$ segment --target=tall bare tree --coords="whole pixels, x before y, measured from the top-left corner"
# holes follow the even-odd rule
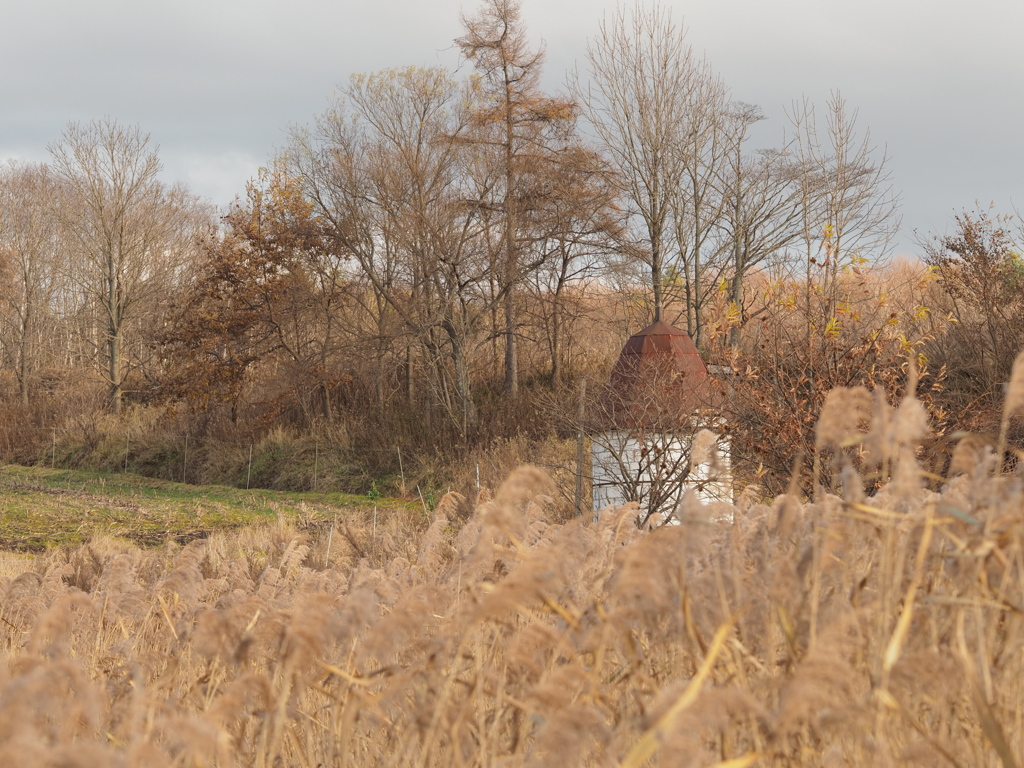
[[[704,342],[704,309],[715,286],[714,273],[726,268],[728,244],[714,238],[723,214],[726,198],[720,181],[732,147],[745,141],[749,125],[759,119],[758,108],[731,104],[727,87],[706,61],[691,61],[684,91],[678,97],[685,99],[684,120],[679,127],[680,143],[673,148],[683,170],[680,182],[671,198],[673,232],[676,243],[679,266],[676,271],[683,278],[688,332],[699,346]]]
[[[600,274],[606,265],[606,256],[614,247],[621,234],[621,219],[616,186],[603,158],[592,150],[575,145],[562,152],[557,166],[547,182],[549,192],[543,220],[536,229],[545,234],[545,241],[539,248],[552,256],[530,276],[532,310],[538,321],[538,335],[546,339],[551,362],[550,377],[553,386],[558,387],[563,381],[572,321],[584,313],[581,305],[592,278]]]
[[[687,141],[684,131],[697,62],[686,39],[684,27],[673,20],[668,10],[658,6],[649,9],[637,4],[630,15],[622,7],[602,20],[597,37],[587,47],[589,83],[584,86],[577,77],[573,87],[599,143],[620,175],[623,194],[631,209],[633,236],[649,268],[654,300],[654,320],[661,319],[663,307],[663,274],[671,241],[673,204],[686,170],[679,148]]]
[[[138,126],[124,126],[109,118],[82,124],[70,122],[59,141],[49,147],[56,176],[63,182],[67,194],[57,214],[77,253],[77,261],[69,258],[66,274],[97,307],[101,316],[100,347],[101,373],[109,389],[109,403],[114,414],[121,411],[126,376],[134,367],[125,347],[126,335],[132,323],[142,318],[149,307],[167,298],[170,283],[182,273],[182,261],[190,249],[189,237],[195,230],[196,217],[202,218],[202,206],[181,186],[168,188],[157,178],[162,168],[156,148]]]
[[[727,161],[719,177],[723,200],[722,215],[716,223],[728,257],[729,331],[729,344],[734,350],[739,347],[744,324],[749,320],[745,289],[746,277],[751,270],[771,259],[782,260],[789,247],[801,237],[801,204],[799,170],[790,159],[787,148],[758,151],[752,155],[744,150],[747,128],[763,116],[758,108],[739,104],[732,119],[733,129]]]
[[[495,189],[501,214],[501,235],[498,268],[495,272],[498,288],[504,292],[505,393],[515,396],[519,386],[516,304],[517,289],[524,275],[544,261],[528,254],[531,244],[538,241],[526,231],[532,208],[537,206],[535,177],[545,175],[545,166],[558,161],[552,152],[558,139],[551,134],[572,126],[577,108],[569,99],[546,97],[540,86],[544,51],[530,48],[522,21],[520,0],[486,0],[476,16],[461,16],[465,34],[455,41],[480,74],[482,100],[474,115],[477,130],[473,140],[491,146],[499,152],[500,183]]]
[[[886,151],[879,152],[871,142],[870,130],[859,132],[857,110],[850,110],[837,90],[826,104],[827,115],[824,127],[818,123],[813,105],[807,99],[793,105],[789,114],[794,133],[793,150],[798,167],[802,211],[801,238],[806,260],[807,310],[810,319],[814,278],[821,271],[820,290],[827,316],[834,310],[838,276],[842,267],[863,259],[880,259],[886,255],[899,224],[899,196],[893,188]]]
[[[473,155],[464,151],[463,133],[467,132],[474,95],[442,70],[410,68],[354,77],[334,109],[322,116],[313,130],[297,134],[290,155],[292,167],[338,250],[358,266],[352,278],[365,281],[372,299],[370,310],[392,312],[423,350],[428,383],[436,399],[463,433],[473,426],[476,418],[470,383],[470,357],[483,331],[489,305],[505,296],[487,297],[482,289],[491,268],[481,243],[483,225],[481,197],[470,170]],[[484,174],[483,185],[495,183]]]
[[[0,252],[4,257],[4,287],[0,294],[5,313],[6,326],[4,343],[19,386],[20,399],[23,406],[29,405],[31,382],[38,368],[44,324],[51,311],[50,303],[56,288],[55,282],[59,239],[55,224],[53,200],[56,183],[45,165],[10,165],[0,168]]]

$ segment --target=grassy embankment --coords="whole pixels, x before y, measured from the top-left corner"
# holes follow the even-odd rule
[[[376,506],[381,513],[420,506],[388,499],[373,500],[353,494],[248,490],[216,485],[196,486],[131,475],[7,465],[0,467],[0,550],[24,552],[39,551],[57,546],[83,543],[98,535],[121,538],[143,546],[158,545],[169,539],[182,543],[207,536],[212,531],[234,529],[250,524],[273,523],[279,515],[300,530],[328,527],[340,515],[371,515]]]

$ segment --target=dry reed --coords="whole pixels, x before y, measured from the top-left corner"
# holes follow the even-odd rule
[[[746,494],[727,516],[689,499],[683,523],[640,533],[630,506],[591,520],[559,522],[550,481],[530,467],[515,472],[492,499],[481,498],[468,522],[453,524],[460,499],[445,497],[424,532],[404,520],[352,523],[335,536],[327,567],[326,536],[305,538],[284,523],[145,552],[111,539],[53,552],[27,574],[0,573],[0,765],[39,766],[604,766],[1017,765],[1024,750],[1024,523],[1020,477],[996,475],[992,453],[974,439],[959,452],[953,476],[936,492],[926,489],[914,458],[914,443],[925,436],[912,397],[895,409],[856,390],[830,398],[818,448],[840,452],[862,446],[862,467],[885,467],[886,483],[858,474],[852,461],[821,463],[832,490],[805,504],[792,492],[765,504]]]

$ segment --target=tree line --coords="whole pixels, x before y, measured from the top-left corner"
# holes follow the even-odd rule
[[[426,449],[481,445],[508,435],[570,431],[578,378],[603,378],[626,336],[658,318],[687,329],[709,361],[733,367],[735,443],[751,477],[786,477],[794,453],[807,448],[816,414],[829,387],[865,383],[898,397],[910,383],[925,389],[935,423],[958,422],[991,406],[1019,343],[1021,270],[1011,221],[983,212],[961,214],[957,235],[924,243],[925,268],[884,265],[900,217],[886,157],[837,91],[821,109],[805,100],[792,103],[783,140],[774,148],[752,148],[752,128],[765,117],[759,107],[736,101],[710,63],[695,54],[681,25],[659,6],[619,10],[604,18],[587,48],[587,65],[556,95],[542,88],[543,50],[530,44],[518,1],[489,0],[463,18],[456,43],[472,74],[411,67],[351,77],[329,109],[299,130],[222,217],[185,188],[161,182],[158,150],[141,130],[109,119],[67,126],[46,164],[6,164],[0,173],[1,356],[9,406],[33,412],[36,425],[53,423],[70,402],[119,414],[127,402],[187,414],[199,430],[262,429],[282,421],[304,430],[341,422],[356,441],[393,440]]]

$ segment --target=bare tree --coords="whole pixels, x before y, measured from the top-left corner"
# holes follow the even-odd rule
[[[481,185],[494,184],[493,178],[471,172],[472,157],[461,140],[467,128],[474,95],[441,70],[407,69],[354,77],[336,108],[321,117],[313,131],[297,134],[289,157],[293,170],[340,253],[358,265],[354,278],[367,281],[374,312],[392,311],[415,341],[423,345],[429,384],[437,400],[464,434],[475,424],[475,411],[470,384],[470,356],[479,340],[490,306],[504,298],[504,293],[489,298],[482,289],[491,273],[483,238]]]
[[[190,245],[179,238],[193,233],[195,216],[203,213],[195,198],[182,187],[167,188],[158,178],[161,168],[157,150],[137,126],[124,126],[110,119],[81,124],[70,122],[59,141],[49,147],[56,176],[64,183],[67,195],[58,209],[58,216],[75,247],[79,261],[68,260],[67,275],[98,308],[103,321],[99,341],[103,351],[101,372],[109,388],[109,403],[114,414],[121,411],[126,376],[134,366],[125,349],[126,331],[155,303],[167,298],[170,282],[181,273],[183,255]]]
[[[871,142],[870,130],[860,134],[857,127],[857,110],[850,111],[840,93],[836,90],[827,102],[827,116],[824,128],[819,127],[813,106],[806,100],[793,105],[789,115],[794,131],[793,149],[798,167],[802,211],[801,238],[806,258],[807,306],[810,319],[813,277],[819,268],[823,278],[822,292],[826,314],[831,314],[834,308],[838,274],[842,266],[864,259],[879,259],[886,255],[900,222],[898,214],[899,200],[891,182],[891,173],[887,167],[888,157],[884,150],[879,154]]]
[[[736,104],[737,112],[733,119],[735,129],[720,180],[723,197],[722,215],[716,223],[728,255],[729,333],[729,344],[734,350],[739,347],[743,325],[750,320],[745,293],[746,277],[751,270],[773,258],[781,258],[791,244],[798,240],[801,234],[801,212],[798,175],[786,148],[779,150],[762,150],[751,157],[743,151],[748,126],[762,118],[759,108]]]
[[[705,61],[693,61],[686,83],[686,90],[679,96],[685,99],[685,118],[680,128],[680,141],[672,150],[678,153],[683,172],[679,184],[671,198],[673,232],[676,243],[679,266],[675,272],[683,278],[688,332],[699,347],[704,343],[704,309],[715,287],[714,273],[727,267],[728,244],[714,238],[727,200],[720,182],[732,148],[745,142],[749,125],[760,118],[757,107],[732,106],[726,86]]]
[[[554,150],[562,133],[573,125],[576,107],[570,100],[545,96],[540,87],[544,51],[531,49],[527,42],[519,0],[486,0],[476,16],[461,16],[465,34],[455,41],[480,74],[482,100],[473,114],[476,130],[472,140],[499,151],[500,183],[493,186],[501,216],[500,254],[495,272],[496,284],[503,293],[505,352],[505,392],[515,396],[519,387],[516,305],[517,288],[524,276],[544,262],[545,252],[538,259],[536,250],[529,247],[539,239],[526,231],[534,209],[545,201],[538,199],[536,178],[545,176],[546,167],[557,162]]]
[[[661,319],[663,307],[663,275],[670,241],[674,199],[687,171],[679,148],[686,142],[687,111],[698,65],[686,40],[683,26],[673,21],[669,12],[662,7],[645,8],[637,4],[630,15],[621,8],[601,21],[597,37],[587,47],[589,83],[584,87],[577,76],[573,87],[599,143],[619,175],[623,193],[632,211],[632,235],[649,269],[654,298],[654,320]]]
[[[604,161],[596,152],[577,146],[565,149],[548,181],[550,192],[544,212],[545,219],[537,229],[546,235],[540,250],[553,254],[530,277],[532,293],[532,310],[539,320],[540,332],[547,342],[551,362],[550,375],[553,388],[562,384],[571,320],[586,312],[579,305],[592,278],[601,272],[605,264],[605,256],[614,246],[621,229],[616,187]]]
[[[20,399],[23,406],[29,405],[31,382],[38,368],[44,325],[51,312],[50,302],[55,290],[55,272],[59,242],[53,212],[54,178],[44,165],[8,165],[0,169],[0,252],[5,257],[4,288],[0,293],[6,316],[5,346],[9,345],[8,356],[18,382]]]

